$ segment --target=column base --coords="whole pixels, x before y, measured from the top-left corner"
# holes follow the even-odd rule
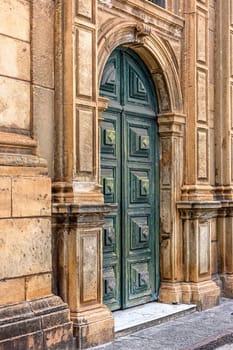
[[[22,302],[14,304],[10,304],[0,307],[0,350],[23,350],[27,349],[34,350],[70,350],[74,348],[72,325],[69,315],[69,310],[66,304],[57,296],[52,295],[47,297]]]
[[[225,297],[229,298],[233,298],[233,274],[223,274],[219,276],[222,283],[222,295]]]
[[[193,283],[173,283],[163,282],[161,283],[159,299],[160,302],[174,304],[182,303],[189,304],[196,304],[198,312],[215,306],[219,304],[220,293],[220,289],[213,280],[209,280],[209,281]],[[233,286],[233,275],[232,277],[232,288]]]
[[[219,301],[221,292],[219,287],[216,284],[216,283],[211,280],[208,281],[195,283],[191,283],[192,297],[192,298],[191,302],[197,305],[197,310],[200,311],[219,305]]]
[[[77,339],[77,343],[78,349],[84,349],[113,341],[114,337],[114,320],[111,312],[106,306],[102,305],[94,309],[90,309],[86,311],[74,313],[71,313],[71,319],[73,322],[74,331],[74,335]]]
[[[159,293],[159,302],[171,304],[177,304],[182,303],[182,295],[181,284],[179,283],[165,282],[161,282]]]

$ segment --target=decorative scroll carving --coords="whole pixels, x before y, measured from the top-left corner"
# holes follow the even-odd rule
[[[145,37],[148,37],[146,36],[150,35],[151,31],[151,27],[143,23],[137,23],[136,25],[135,32],[136,42],[142,43],[143,45]]]

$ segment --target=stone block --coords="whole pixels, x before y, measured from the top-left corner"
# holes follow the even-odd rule
[[[24,350],[28,349],[43,350],[43,332],[39,331],[38,332],[30,334],[28,334],[24,336],[6,340],[0,341],[0,350]]]
[[[48,315],[43,315],[42,318],[42,328],[46,328],[49,329],[52,327],[59,326],[59,324],[64,323],[66,323],[69,318],[70,314],[70,313],[69,309],[62,309],[64,310],[57,311]]]
[[[29,130],[30,126],[30,84],[27,82],[0,76],[0,127],[15,128],[20,128]]]
[[[11,215],[11,178],[7,177],[1,177],[0,180],[0,217],[10,217]],[[0,242],[0,248],[1,246],[1,240]]]
[[[0,309],[0,350],[24,350],[28,349],[39,350],[69,350],[74,349],[73,343],[72,324],[70,321],[67,305],[58,297],[53,295],[52,296],[24,302],[3,306]],[[44,317],[49,319],[50,314],[51,316],[50,327],[42,321]],[[61,311],[63,311],[64,316],[60,319]]]
[[[54,350],[52,349],[61,350],[69,350],[74,348],[73,345],[72,327],[72,323],[68,323],[65,325],[54,327],[45,331],[44,336],[44,345],[45,343],[43,350]]]
[[[0,36],[0,75],[4,75],[21,79],[29,81],[30,79],[30,46],[28,43],[17,40],[1,35]]]
[[[0,3],[0,33],[16,38],[26,41],[30,41],[30,2],[26,0],[2,0]]]
[[[34,134],[39,143],[39,154],[48,161],[48,165],[49,171],[49,175],[52,177],[53,166],[54,142],[54,92],[51,90],[39,87],[33,86],[33,102],[34,100],[33,109],[33,114],[34,118],[33,122]]]
[[[10,303],[14,303],[19,302],[25,300],[25,279],[23,278],[15,278],[17,279],[5,280],[0,280],[0,305],[2,305]]]
[[[14,217],[33,216],[51,216],[51,200],[50,179],[46,177],[41,177],[23,178],[17,177],[19,178],[13,178],[12,183],[12,214]]]
[[[77,68],[77,90],[76,92],[77,96],[81,95],[89,97],[92,97],[93,93],[93,79],[94,81],[93,74],[93,35],[94,35],[93,31],[85,28],[79,28],[76,33],[76,46]]]
[[[42,86],[47,87],[53,88],[54,84],[54,33],[53,31],[54,25],[53,21],[54,17],[54,0],[36,0],[32,2],[33,16],[32,39],[32,79],[34,84]]]
[[[51,293],[52,278],[50,273],[46,274],[38,275],[34,276],[26,277],[25,290],[26,288],[26,300],[30,300],[31,299],[40,297],[50,295]]]
[[[93,121],[94,119],[92,110],[84,110],[80,108],[77,113],[77,133],[76,137],[79,141],[77,147],[77,159],[78,167],[77,172],[83,172],[92,173],[93,171]]]
[[[79,335],[78,335],[75,330],[75,333],[78,337],[82,349],[86,349],[90,347],[96,346],[112,341],[114,337],[114,323],[113,319],[107,319],[101,321],[84,325],[80,325],[79,331]]]
[[[2,219],[0,222],[0,238],[1,246],[0,269],[0,279],[3,279],[47,272],[51,271],[51,224],[50,219],[45,219],[28,218],[26,219]]]

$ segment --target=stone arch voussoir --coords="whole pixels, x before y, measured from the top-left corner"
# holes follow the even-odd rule
[[[106,63],[112,51],[118,46],[123,45],[130,47],[133,50],[140,56],[147,66],[153,78],[157,94],[160,114],[169,113],[183,113],[183,106],[181,88],[175,60],[174,59],[175,55],[171,55],[171,48],[168,49],[162,39],[146,24],[133,21],[131,22],[124,19],[115,18],[107,21],[99,30],[98,37],[98,61],[99,83]]]

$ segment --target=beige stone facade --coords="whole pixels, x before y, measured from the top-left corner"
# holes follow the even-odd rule
[[[100,182],[100,125],[110,100],[100,96],[99,89],[105,65],[113,50],[120,46],[127,47],[137,54],[146,65],[153,81],[158,101],[158,114],[155,119],[158,126],[159,150],[160,245],[159,249],[160,273],[159,300],[165,303],[196,303],[200,311],[218,304],[221,293],[229,298],[233,297],[233,56],[233,5],[231,0],[165,0],[165,8],[147,0],[1,0],[0,5],[0,350],[15,349],[79,349],[111,341],[114,336],[114,323],[111,311],[103,304],[102,269],[102,230],[105,215],[116,207],[105,203]]]

